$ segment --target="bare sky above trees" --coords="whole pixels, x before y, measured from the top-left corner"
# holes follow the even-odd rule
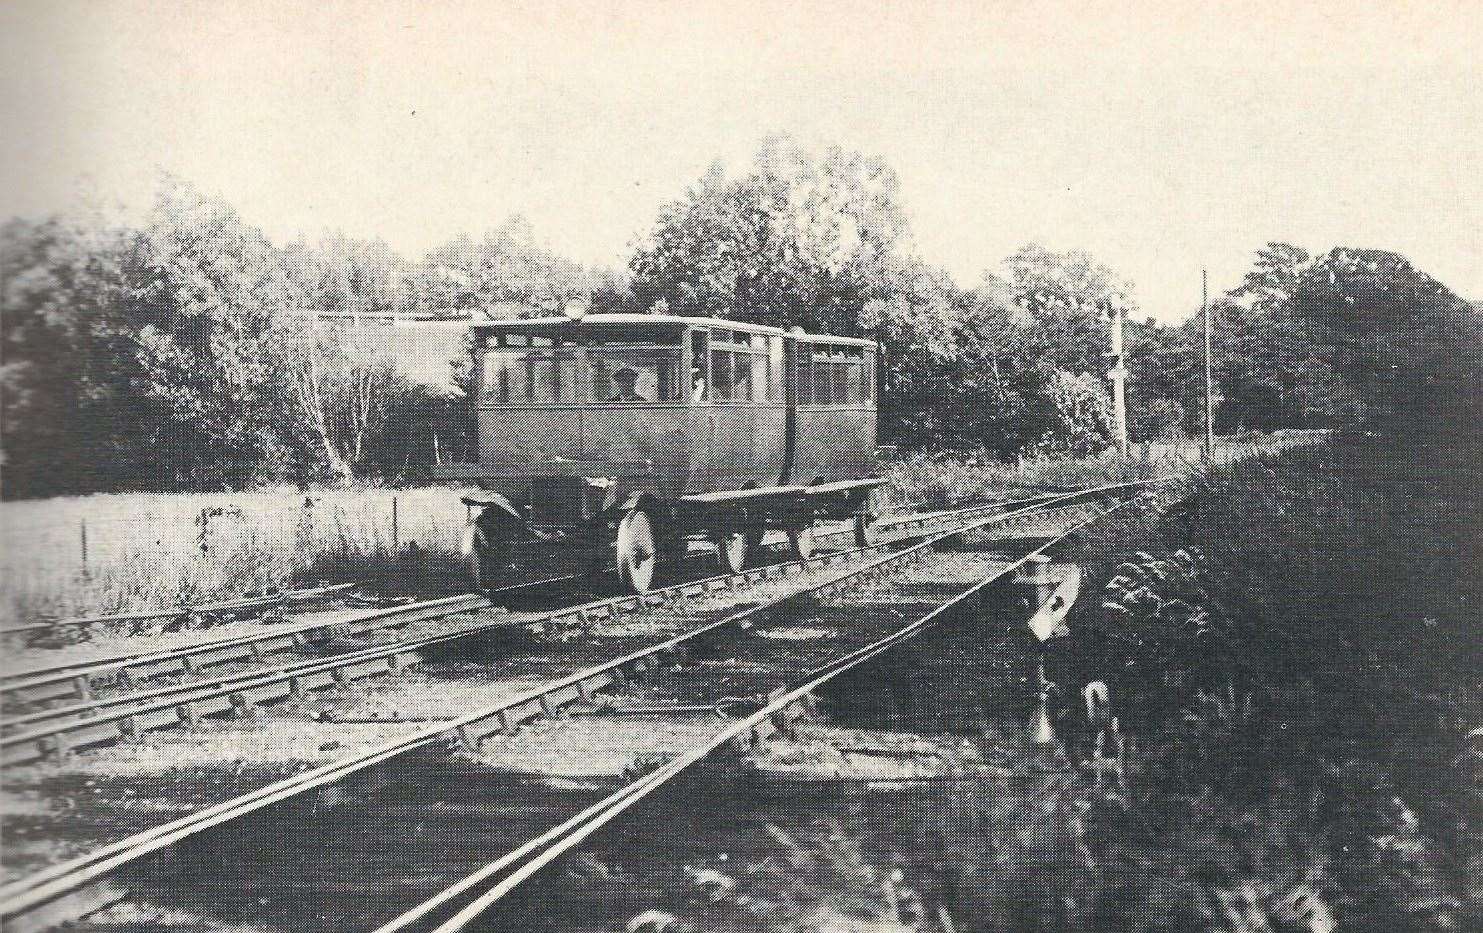
[[[1309,247],[1368,246],[1397,250],[1468,298],[1483,294],[1483,70],[1476,58],[1483,8],[1472,2],[1212,5],[967,4],[409,3],[176,4],[11,2],[0,8],[0,218],[66,207],[83,190],[130,205],[148,197],[157,165],[224,197],[278,242],[335,228],[353,236],[379,236],[410,255],[522,213],[551,248],[587,264],[622,265],[665,202],[682,194],[718,157],[739,170],[766,134],[790,133],[806,146],[840,145],[880,156],[898,171],[919,254],[970,285],[1025,242],[1087,250],[1134,282],[1143,312],[1173,321],[1199,304],[1199,267],[1210,267],[1214,291],[1236,286],[1255,249],[1273,238]]]

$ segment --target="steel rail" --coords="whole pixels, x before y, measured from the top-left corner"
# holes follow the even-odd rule
[[[625,682],[629,676],[642,676],[664,655],[725,626],[734,625],[800,597],[838,591],[848,580],[916,560],[939,541],[1002,521],[1073,503],[1076,499],[1100,497],[1146,487],[1156,480],[1103,485],[1060,496],[1053,500],[973,522],[909,546],[870,563],[855,567],[807,589],[770,600],[651,646],[541,685],[501,704],[390,741],[358,755],[330,763],[147,830],[0,887],[0,926],[14,933],[43,929],[84,915],[128,896],[108,883],[119,870],[222,823],[245,816],[279,802],[341,780],[389,760],[443,742],[457,742],[476,750],[486,737],[513,730],[526,720],[550,713],[607,686]]]
[[[422,650],[446,645],[506,627],[503,619],[386,645],[374,646],[325,659],[303,661],[275,669],[247,671],[233,676],[133,693],[36,712],[8,720],[6,726],[32,726],[24,731],[0,735],[0,767],[14,767],[52,756],[62,757],[80,749],[138,737],[150,731],[198,723],[202,718],[226,713],[241,714],[255,705],[291,699],[383,674],[392,674],[422,662]],[[742,573],[679,584],[638,597],[627,597],[635,611],[765,579],[852,560],[890,549],[894,540],[784,564],[759,567]],[[491,608],[494,604],[485,597],[471,595],[379,611],[360,621],[361,630],[385,627],[393,617],[397,624]],[[584,603],[521,619],[521,625],[618,616],[625,599]],[[301,634],[274,633],[274,643],[285,647],[302,645]],[[244,647],[263,658],[261,641],[252,641]],[[1085,494],[1080,491],[1062,495],[1056,501]],[[228,647],[240,657],[244,644]]]
[[[375,933],[402,933],[412,930],[452,933],[466,928],[518,885],[622,815],[628,809],[724,745],[747,737],[754,745],[774,729],[774,717],[803,700],[827,682],[937,625],[946,615],[1058,543],[1125,504],[1120,503],[1069,528],[948,599],[921,618],[871,643],[803,674],[798,683],[760,709],[724,727],[690,751],[597,802],[567,820],[472,873],[427,900],[376,929]],[[493,881],[493,885],[460,908],[455,902],[474,889]]]
[[[241,598],[191,606],[181,606],[159,610],[149,610],[50,620],[0,627],[0,636],[6,636],[113,622],[161,620],[188,616],[255,609],[267,609],[290,604],[324,600],[352,589],[355,584],[338,584],[330,586],[288,591],[265,596]]]
[[[572,576],[515,584],[488,594],[472,594],[359,613],[342,619],[276,627],[272,631],[233,636],[175,648],[55,665],[0,677],[0,699],[26,704],[72,699],[88,703],[97,685],[117,681],[126,691],[133,688],[133,681],[175,675],[194,675],[209,667],[241,661],[256,661],[305,646],[314,635],[352,637],[462,612],[498,607],[501,598],[553,583],[575,580]],[[972,506],[961,510],[919,514],[880,523],[879,529],[891,534],[993,510],[1037,503],[1051,495]],[[815,538],[851,534],[852,527],[824,531]],[[24,716],[6,720],[7,727],[26,721]]]
[[[339,619],[287,625],[270,630],[199,643],[178,648],[54,666],[47,669],[29,672],[0,687],[0,695],[14,701],[35,703],[76,697],[87,702],[98,684],[114,681],[128,689],[134,681],[173,675],[194,675],[211,666],[247,660],[256,661],[310,644],[314,637],[353,636],[461,612],[492,608],[495,604],[480,594],[465,595],[363,612]]]

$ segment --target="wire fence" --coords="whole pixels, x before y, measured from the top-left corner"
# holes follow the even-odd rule
[[[426,594],[466,589],[468,583],[459,564],[458,547],[468,514],[455,487],[396,490],[373,488],[304,492],[288,488],[229,494],[117,494],[5,503],[0,510],[0,620],[8,624],[49,618],[151,610],[255,595],[297,587],[352,582],[385,592]],[[1184,471],[1200,461],[1197,442],[1137,444],[1126,461],[1113,455],[1009,464],[927,456],[893,457],[883,470],[892,488],[878,497],[880,511],[898,513],[990,500],[1034,487],[1065,487]],[[1221,442],[1216,462],[1317,440],[1324,432],[1294,432]],[[535,554],[524,555],[537,575],[556,572]]]
[[[439,488],[424,490],[302,493],[293,490],[212,495],[125,494],[6,504],[3,513],[3,554],[0,558],[0,617],[9,622],[61,616],[170,607],[195,601],[234,597],[323,582],[368,582],[407,571],[404,558],[410,553],[425,562],[453,563],[467,515],[457,489]]]

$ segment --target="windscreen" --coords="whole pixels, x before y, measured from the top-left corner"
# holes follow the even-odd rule
[[[484,338],[480,374],[480,401],[487,404],[662,403],[684,402],[690,380],[682,379],[681,330],[672,326],[657,327],[649,324],[626,324],[587,328],[565,328],[545,334],[515,331],[491,332]]]
[[[681,355],[679,347],[629,347],[613,345],[588,347],[587,355],[590,367],[590,401],[601,403],[677,402],[682,400],[680,374]]]
[[[579,359],[573,351],[529,348],[497,348],[484,353],[481,377],[481,401],[491,403],[559,404],[577,401]]]

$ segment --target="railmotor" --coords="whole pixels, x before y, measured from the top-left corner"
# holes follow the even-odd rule
[[[513,544],[524,539],[586,550],[592,566],[615,566],[625,588],[647,592],[659,561],[682,554],[694,538],[712,541],[724,569],[743,570],[768,528],[785,531],[795,554],[812,553],[812,527],[820,519],[854,518],[857,540],[870,537],[870,492],[882,482],[876,475],[876,347],[868,341],[706,318],[632,314],[596,314],[576,318],[561,316],[475,325],[473,332],[479,462],[442,466],[439,476],[473,482],[485,492],[463,499],[472,509],[463,549],[478,586],[492,588],[507,569]]]

